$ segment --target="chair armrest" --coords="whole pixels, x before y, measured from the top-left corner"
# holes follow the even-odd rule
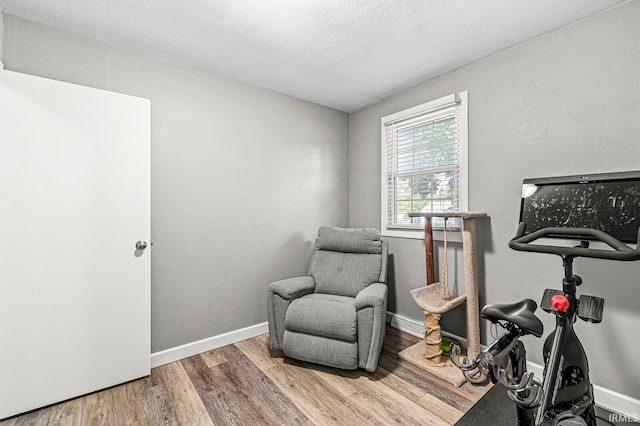
[[[300,276],[271,283],[269,286],[269,292],[274,293],[285,299],[290,300],[298,298],[310,293],[312,293],[315,288],[315,282],[312,276]]]
[[[312,276],[300,276],[271,283],[268,287],[267,301],[268,303],[268,320],[271,348],[281,350],[283,349],[283,339],[285,327],[285,316],[289,305],[292,301],[305,295],[313,292],[315,288],[315,282]]]
[[[386,310],[386,306],[387,285],[382,283],[373,283],[362,290],[358,293],[355,299],[355,306],[357,310],[366,307],[383,308]]]
[[[387,285],[382,283],[373,283],[358,293],[355,299],[355,303],[358,319],[358,340],[359,366],[371,372],[376,369],[384,340],[386,328]]]

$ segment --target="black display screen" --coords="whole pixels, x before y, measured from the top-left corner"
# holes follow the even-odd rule
[[[551,178],[527,179],[523,183],[520,221],[526,223],[526,234],[548,227],[592,228],[600,230],[626,243],[636,243],[640,221],[640,172],[618,173]],[[564,236],[559,234],[554,237],[583,240],[590,238],[579,236]]]

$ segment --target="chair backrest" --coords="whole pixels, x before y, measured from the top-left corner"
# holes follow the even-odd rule
[[[380,232],[374,228],[355,229],[330,227],[320,227],[308,274],[315,278],[315,292],[355,297],[357,293],[372,283],[381,282],[386,282],[387,247],[380,237]]]

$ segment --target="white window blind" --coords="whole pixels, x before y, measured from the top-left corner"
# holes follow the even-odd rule
[[[383,199],[382,222],[383,231],[393,229],[423,229],[422,218],[409,218],[409,212],[444,212],[461,211],[466,208],[466,113],[461,114],[462,107],[466,112],[466,91],[462,100],[458,94],[453,94],[419,106],[382,118],[382,195]],[[434,221],[434,227],[442,226],[442,221]],[[447,221],[448,226],[456,226],[455,221]]]

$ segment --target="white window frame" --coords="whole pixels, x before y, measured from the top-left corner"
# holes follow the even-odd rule
[[[424,238],[424,225],[388,225],[387,220],[388,204],[386,174],[387,147],[385,129],[391,123],[423,115],[427,116],[435,113],[440,110],[456,105],[456,111],[458,122],[458,144],[459,190],[459,211],[468,211],[468,91],[454,93],[396,113],[381,117],[381,229],[382,236],[418,239]]]

